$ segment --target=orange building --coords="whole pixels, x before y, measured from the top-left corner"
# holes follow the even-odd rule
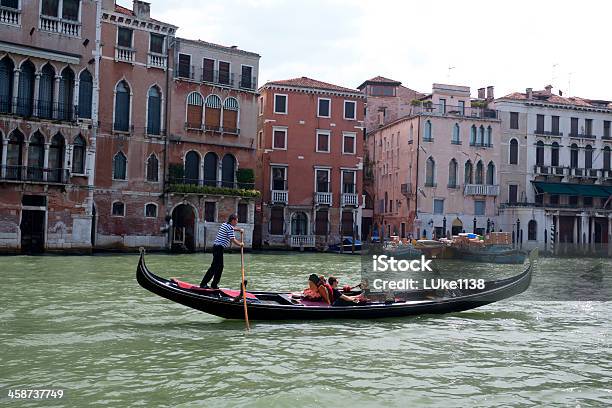
[[[255,244],[260,243],[265,247],[312,247],[338,243],[341,236],[359,236],[361,226],[362,204],[363,135],[364,105],[365,98],[359,91],[303,77],[294,79],[268,82],[260,88],[258,120],[257,187],[262,193],[261,209],[256,215]]]

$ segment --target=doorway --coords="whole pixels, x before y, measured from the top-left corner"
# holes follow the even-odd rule
[[[44,250],[44,237],[45,215],[45,211],[39,210],[22,210],[22,217],[20,226],[21,234],[21,249],[23,253],[31,254],[42,253]]]
[[[171,247],[172,251],[183,252],[195,252],[195,216],[194,209],[190,206],[185,204],[181,204],[174,209],[172,213],[172,243]]]
[[[462,222],[459,218],[455,218],[452,223],[452,228],[451,233],[454,237],[463,231],[463,226]]]

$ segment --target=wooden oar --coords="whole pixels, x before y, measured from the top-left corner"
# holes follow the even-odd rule
[[[245,279],[244,256],[244,246],[241,246],[241,267],[242,281],[241,283],[243,300],[244,308],[244,313],[246,326],[246,330],[249,331],[250,329],[248,316],[247,303],[246,288],[245,283]],[[240,237],[242,238],[242,242],[244,243],[244,237]]]

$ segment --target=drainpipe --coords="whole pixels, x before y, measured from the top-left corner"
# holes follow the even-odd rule
[[[415,225],[414,221],[418,218],[418,191],[419,165],[420,143],[420,129],[421,117],[419,114],[417,124],[417,144],[416,148],[417,152],[416,157],[415,182],[415,217],[413,221],[413,231]],[[418,235],[416,238],[417,239],[421,238]]]
[[[171,94],[170,89],[170,77],[171,59],[173,63],[175,41],[175,37],[169,36],[168,39],[168,44],[167,59],[168,57],[166,72],[166,94],[164,111],[165,115],[164,121],[165,125],[164,148],[162,174],[162,201],[166,208],[169,202],[166,190],[166,179],[169,142],[168,142],[170,134],[170,118],[171,116],[169,111]],[[170,219],[168,223],[168,241],[167,246],[168,250],[171,250],[172,244],[172,223]],[[172,216],[168,212],[167,216]]]

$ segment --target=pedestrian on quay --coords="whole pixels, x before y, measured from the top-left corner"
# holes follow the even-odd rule
[[[203,278],[200,284],[200,287],[205,288],[209,288],[208,283],[212,277],[211,289],[218,289],[218,285],[224,268],[223,259],[223,253],[225,248],[230,248],[232,243],[243,248],[244,244],[243,239],[244,230],[236,227],[238,220],[236,214],[231,214],[228,219],[228,221],[220,226],[215,240],[213,244],[213,259],[209,268]],[[240,232],[242,241],[238,241],[235,237],[234,233],[235,231]]]

